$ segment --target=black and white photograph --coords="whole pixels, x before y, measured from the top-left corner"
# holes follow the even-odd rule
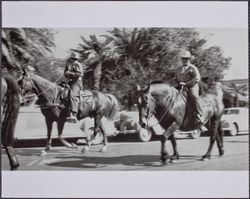
[[[14,179],[15,175],[31,176],[45,172],[63,175],[67,172],[100,175],[128,175],[130,180],[126,179],[126,184],[144,173],[150,176],[156,174],[152,181],[157,180],[162,172],[165,179],[158,179],[162,181],[167,180],[168,174],[173,173],[181,178],[181,172],[204,173],[208,176],[220,171],[224,177],[224,172],[246,174],[249,170],[249,96],[248,57],[248,27],[190,26],[154,25],[144,26],[136,25],[93,26],[77,26],[14,26],[10,24],[2,27],[1,84],[1,156],[2,182],[10,175]],[[140,193],[123,195],[119,197],[141,196],[146,197],[185,197],[185,195],[172,194],[168,196],[167,190],[155,195],[152,188],[152,194]],[[79,197],[102,197],[98,194],[86,194]],[[247,193],[245,187],[237,188],[240,193]],[[198,197],[206,197],[205,192],[198,191]],[[2,187],[2,192],[11,183],[12,179]],[[96,187],[94,178],[86,179]],[[225,180],[233,187],[233,178]],[[17,195],[7,191],[4,197]],[[238,195],[230,192],[225,197]],[[41,197],[54,197],[50,193]],[[217,195],[208,193],[209,198]],[[117,195],[108,195],[106,191],[104,197]],[[80,196],[72,194],[72,198]],[[29,194],[22,197],[34,196]],[[57,197],[63,197],[60,193]],[[32,182],[37,179],[33,177]]]

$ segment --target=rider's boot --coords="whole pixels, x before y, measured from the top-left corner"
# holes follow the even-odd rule
[[[78,113],[72,112],[74,113],[70,113],[70,116],[66,118],[66,122],[73,123],[77,123],[77,119],[76,114]]]

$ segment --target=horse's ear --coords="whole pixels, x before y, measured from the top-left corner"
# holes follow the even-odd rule
[[[24,67],[23,70],[23,74],[21,74],[25,77],[30,77],[30,74],[28,69]]]
[[[150,83],[146,89],[145,88],[145,93],[149,93],[150,91],[151,86]]]
[[[27,65],[26,68],[26,70],[30,72],[34,72],[35,70],[35,68],[29,65]]]
[[[26,76],[28,71],[26,71],[28,70],[23,67],[22,70],[22,75],[25,76]]]
[[[137,92],[141,91],[141,89],[140,85],[137,84],[136,87],[136,91],[139,91]]]

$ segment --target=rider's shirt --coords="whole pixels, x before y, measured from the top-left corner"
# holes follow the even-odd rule
[[[83,74],[83,67],[81,63],[76,60],[72,63],[68,62],[66,63],[66,67],[64,72],[65,74],[68,70],[68,72],[72,72],[70,73],[72,74],[68,75],[67,76],[69,80],[69,83],[74,83],[79,82],[79,84],[82,80]]]
[[[184,66],[177,69],[176,76],[176,80],[179,82],[185,82],[188,87],[192,87],[193,86],[199,82],[201,78],[200,74],[196,66],[191,64],[188,64],[190,65],[184,67]]]

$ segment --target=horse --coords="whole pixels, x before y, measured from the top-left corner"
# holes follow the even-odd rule
[[[177,149],[177,145],[174,133],[175,130],[179,129],[183,131],[188,131],[198,129],[202,127],[202,124],[195,123],[195,116],[191,108],[195,105],[188,99],[186,89],[178,90],[170,84],[157,83],[155,84],[149,84],[145,89],[141,89],[139,85],[137,88],[138,94],[137,103],[139,111],[139,122],[142,127],[149,127],[148,122],[153,115],[158,119],[158,123],[162,126],[165,131],[161,137],[161,160],[163,164],[179,159],[179,153]],[[220,157],[224,154],[223,139],[224,134],[221,123],[221,117],[223,113],[224,107],[222,100],[223,96],[223,93],[219,82],[214,84],[207,93],[205,93],[200,96],[200,103],[202,103],[204,117],[205,119],[205,125],[209,131],[210,135],[210,143],[206,154],[202,156],[201,160],[205,160],[210,159],[212,148],[216,139]],[[174,154],[170,157],[167,151],[165,144],[168,139],[170,140],[173,147]]]
[[[75,144],[67,142],[62,136],[64,127],[69,111],[68,99],[66,99],[65,88],[47,80],[37,75],[32,71],[26,70],[28,69],[23,69],[23,73],[19,82],[23,95],[27,92],[33,91],[38,98],[37,103],[40,107],[42,114],[44,115],[47,128],[47,139],[45,149],[41,153],[42,156],[46,155],[50,150],[52,145],[52,140],[51,136],[52,128],[53,123],[56,122],[57,124],[58,135],[59,139],[63,145],[69,148],[78,148]],[[107,150],[108,142],[102,122],[102,118],[105,117],[111,121],[117,113],[118,109],[118,102],[115,96],[111,94],[104,94],[100,92],[95,90],[87,91],[88,96],[82,98],[79,112],[76,119],[81,120],[87,117],[94,118],[94,132],[91,140],[86,139],[87,143],[86,150],[87,150],[95,136],[100,132],[104,138],[104,145],[101,151],[103,152]],[[64,98],[61,97],[63,92],[64,94]],[[84,152],[85,148],[81,151]]]
[[[20,105],[20,101],[19,97],[20,89],[16,80],[11,74],[4,74],[1,78],[1,100],[3,107],[1,107],[2,118],[4,118],[0,121],[2,122],[1,131],[1,138],[2,144],[6,151],[9,161],[11,171],[12,170],[17,170],[19,166],[19,163],[14,151],[13,146],[14,136],[16,124],[19,112]]]

